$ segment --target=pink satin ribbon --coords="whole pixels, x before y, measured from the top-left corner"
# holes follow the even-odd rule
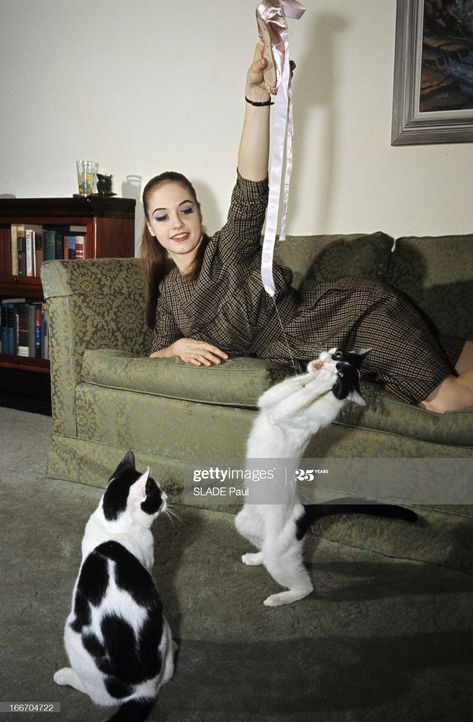
[[[293,125],[291,79],[288,29],[286,17],[299,19],[306,9],[296,0],[264,0],[258,4],[256,13],[260,37],[265,44],[265,55],[270,65],[266,82],[269,92],[276,95],[272,124],[271,151],[269,179],[269,199],[265,233],[262,252],[261,275],[264,288],[270,296],[274,296],[275,288],[272,269],[274,249],[278,226],[283,169],[285,164],[285,171],[283,189],[283,204],[279,229],[279,240],[286,240],[286,222],[290,181],[293,159]]]

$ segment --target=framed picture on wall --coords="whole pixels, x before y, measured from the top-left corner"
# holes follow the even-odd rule
[[[397,0],[392,132],[391,145],[400,145],[473,142],[473,0]]]

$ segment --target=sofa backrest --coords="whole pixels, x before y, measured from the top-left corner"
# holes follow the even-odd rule
[[[394,240],[380,231],[372,234],[288,236],[287,240],[278,242],[275,247],[275,259],[279,264],[290,267],[293,272],[293,286],[298,287],[303,280],[313,279],[317,281],[322,281],[347,276],[361,277],[386,281]]]
[[[473,338],[473,235],[426,237],[403,237],[396,240],[381,232],[371,234],[290,236],[284,241],[278,242],[275,247],[275,261],[293,270],[293,286],[298,287],[302,280],[313,279],[317,281],[328,280],[344,276],[352,276],[375,279],[389,283],[403,292],[422,310],[427,314],[442,335],[460,338]]]
[[[460,236],[418,237],[404,237],[397,239],[388,274],[388,282],[408,295],[432,320],[440,333],[447,336],[473,339],[473,234]]]

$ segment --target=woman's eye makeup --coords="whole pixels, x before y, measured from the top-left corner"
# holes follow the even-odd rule
[[[193,214],[195,210],[193,205],[190,204],[180,207],[180,214],[186,215]],[[153,221],[158,222],[164,221],[168,219],[168,214],[164,212],[160,212],[153,215]]]

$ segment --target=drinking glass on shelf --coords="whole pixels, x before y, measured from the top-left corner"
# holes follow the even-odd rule
[[[81,160],[76,162],[79,194],[84,196],[88,196],[96,192],[96,184],[97,178],[96,176],[99,164],[97,162]]]

